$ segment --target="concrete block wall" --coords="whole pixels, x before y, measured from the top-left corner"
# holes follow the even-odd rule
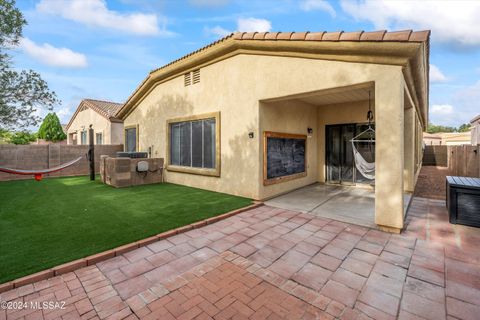
[[[45,176],[70,176],[85,175],[89,174],[89,164],[86,156],[89,147],[84,145],[68,145],[51,144],[47,145],[0,145],[0,167],[5,167],[29,170],[51,168],[65,163],[81,156],[81,160],[72,166],[62,170]],[[95,168],[97,173],[99,173],[100,165],[100,155],[114,156],[117,151],[123,151],[123,145],[97,145],[95,148]],[[17,175],[0,172],[0,181],[4,181],[26,179],[32,179],[32,176]]]

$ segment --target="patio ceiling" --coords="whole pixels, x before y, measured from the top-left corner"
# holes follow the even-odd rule
[[[320,105],[326,105],[359,101],[367,101],[369,98],[369,90],[371,93],[372,103],[375,96],[373,85],[373,83],[363,83],[357,85],[344,87],[340,87],[311,92],[309,92],[263,100],[265,102],[269,102],[284,101],[288,100],[299,101],[310,104],[319,106]]]
[[[314,105],[325,105],[342,103],[358,101],[363,101],[368,100],[369,96],[369,90],[365,88],[361,88],[357,89],[351,89],[343,91],[331,93],[327,93],[323,94],[319,93],[315,95],[300,98],[297,100]]]

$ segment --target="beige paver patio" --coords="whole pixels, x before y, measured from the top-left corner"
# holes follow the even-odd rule
[[[400,235],[394,235],[375,230],[301,213],[265,206],[244,212],[225,220],[160,241],[77,271],[12,290],[1,294],[0,301],[27,302],[27,307],[20,310],[0,310],[0,319],[264,319],[370,319],[477,319],[480,312],[480,229],[449,225],[444,201],[415,198],[409,211],[406,231]],[[65,308],[52,310],[35,308],[29,302],[65,302]]]

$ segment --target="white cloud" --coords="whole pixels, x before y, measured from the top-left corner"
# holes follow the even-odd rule
[[[265,19],[249,18],[239,18],[237,21],[237,30],[243,32],[266,32],[271,30],[271,22]]]
[[[462,47],[467,47],[480,46],[480,34],[478,31],[480,28],[480,1],[470,1],[466,0],[450,1],[422,0],[424,1],[399,1],[377,0],[342,0],[341,5],[342,9],[357,20],[370,21],[377,29],[427,29],[432,30],[432,39],[444,43]]]
[[[213,35],[219,37],[224,37],[233,32],[219,26],[216,26],[211,28],[206,27],[205,30],[205,32],[209,35]]]
[[[66,106],[65,106],[58,109],[55,111],[60,120],[61,124],[67,124],[73,114],[73,113],[70,107]]]
[[[430,70],[429,74],[430,82],[435,83],[448,81],[448,79],[436,65],[430,64]]]
[[[71,20],[90,26],[112,29],[134,34],[147,36],[158,35],[168,36],[174,34],[166,29],[166,18],[161,19],[161,28],[159,28],[159,18],[156,14],[133,13],[126,14],[107,9],[107,3],[103,0],[41,0],[36,7],[37,11],[48,14],[58,15],[66,19]]]
[[[222,6],[226,5],[229,1],[230,0],[189,0],[189,3],[195,6],[204,7],[215,7]]]
[[[300,5],[302,10],[306,11],[310,11],[317,10],[324,11],[331,15],[333,17],[337,16],[336,15],[336,11],[335,10],[329,2],[325,0],[305,0]]]
[[[46,43],[39,45],[27,38],[23,38],[20,43],[20,47],[26,54],[35,59],[45,64],[58,67],[81,68],[86,67],[88,64],[86,56],[84,54],[75,52],[67,48],[58,48]]]
[[[430,114],[438,116],[445,116],[452,115],[454,112],[454,108],[452,105],[446,104],[435,104],[430,107]]]

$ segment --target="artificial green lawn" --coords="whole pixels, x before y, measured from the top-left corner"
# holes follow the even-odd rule
[[[92,182],[88,177],[47,178],[39,182],[31,180],[0,182],[0,283],[55,266],[67,262],[135,241],[178,227],[249,205],[252,200],[168,183],[117,189],[103,184],[98,181]]]

